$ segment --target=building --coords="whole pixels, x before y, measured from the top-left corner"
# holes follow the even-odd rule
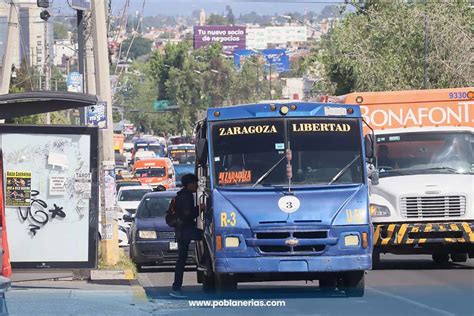
[[[76,52],[78,48],[77,43],[73,43],[69,38],[64,40],[56,40],[53,45],[53,57],[52,64],[55,66],[67,67],[67,63],[72,59],[76,58]]]
[[[19,22],[20,26],[19,30],[20,48],[20,60],[27,62],[29,66],[37,68],[43,68],[49,54],[46,49],[45,35],[46,22],[40,19],[40,14],[42,9],[37,7],[36,3],[32,4],[24,3],[19,2]]]
[[[282,90],[282,98],[290,100],[308,100],[311,96],[312,91],[312,87],[316,80],[305,78],[284,78],[285,84]]]
[[[202,26],[206,24],[206,14],[204,9],[202,9],[200,10],[199,19],[199,25]]]
[[[308,37],[307,26],[293,26],[289,25],[287,26],[252,27],[247,27],[246,40],[246,45],[247,49],[253,49],[257,50],[269,48],[289,48],[287,47],[306,43]]]
[[[8,22],[10,7],[6,2],[0,2],[0,67],[4,66],[3,65],[3,60],[5,52],[7,42],[8,30]],[[18,53],[13,55],[13,64],[18,68],[20,63],[19,55],[19,47],[18,36],[15,36],[15,39],[9,39],[14,41],[14,47],[18,48],[14,50]]]

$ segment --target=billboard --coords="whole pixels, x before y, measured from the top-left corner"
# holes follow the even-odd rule
[[[270,67],[272,67],[272,71],[281,72],[289,71],[291,69],[290,64],[289,57],[287,54],[285,49],[266,49],[258,51],[245,49],[234,50],[234,62],[235,66],[239,69],[246,58],[257,55],[263,57],[265,61],[265,67],[268,71]]]
[[[246,46],[246,26],[211,25],[206,26],[194,26],[194,30],[193,43],[195,49],[198,49],[204,47],[213,43],[221,43],[223,47],[223,51],[228,54],[232,53],[235,49],[244,49]]]
[[[98,148],[98,133],[97,128],[73,127],[1,125],[0,130],[0,174],[2,175],[3,191],[6,195],[5,204],[5,216],[12,267],[22,269],[75,268],[95,268],[97,263],[98,211],[97,160]]]

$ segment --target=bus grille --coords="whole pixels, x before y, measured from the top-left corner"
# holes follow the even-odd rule
[[[466,206],[466,196],[423,196],[421,197],[403,197],[400,202],[401,208],[401,215],[406,218],[425,218],[448,217],[460,217],[465,214]]]

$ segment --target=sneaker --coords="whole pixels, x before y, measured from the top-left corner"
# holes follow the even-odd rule
[[[182,294],[183,293],[179,290],[173,290],[168,294],[172,297],[177,298],[186,298],[186,296]]]

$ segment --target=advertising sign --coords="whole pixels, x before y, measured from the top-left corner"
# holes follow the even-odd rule
[[[29,206],[30,202],[31,192],[31,172],[17,171],[6,171],[6,206],[20,207],[23,206]]]
[[[101,102],[93,106],[90,106],[86,108],[86,125],[91,126],[96,126],[100,128],[107,128],[107,115],[106,102]]]
[[[291,70],[289,58],[287,54],[285,49],[266,49],[258,51],[252,50],[242,49],[234,51],[234,64],[239,70],[245,59],[251,56],[263,56],[267,70],[272,66],[272,71],[279,72],[283,72]]]
[[[66,83],[67,85],[67,91],[70,92],[77,92],[82,93],[83,91],[83,75],[77,72],[71,72],[67,77]]]
[[[73,269],[95,268],[97,263],[98,211],[98,185],[90,186],[97,181],[98,130],[94,128],[74,127],[0,125],[0,146],[4,173],[6,198],[5,215],[12,268],[25,269],[71,268]],[[16,191],[16,196],[10,195]]]
[[[194,48],[197,49],[204,47],[213,43],[221,43],[223,47],[223,51],[230,54],[237,49],[244,49],[246,46],[246,27],[244,26],[211,25],[205,26],[194,26]]]

